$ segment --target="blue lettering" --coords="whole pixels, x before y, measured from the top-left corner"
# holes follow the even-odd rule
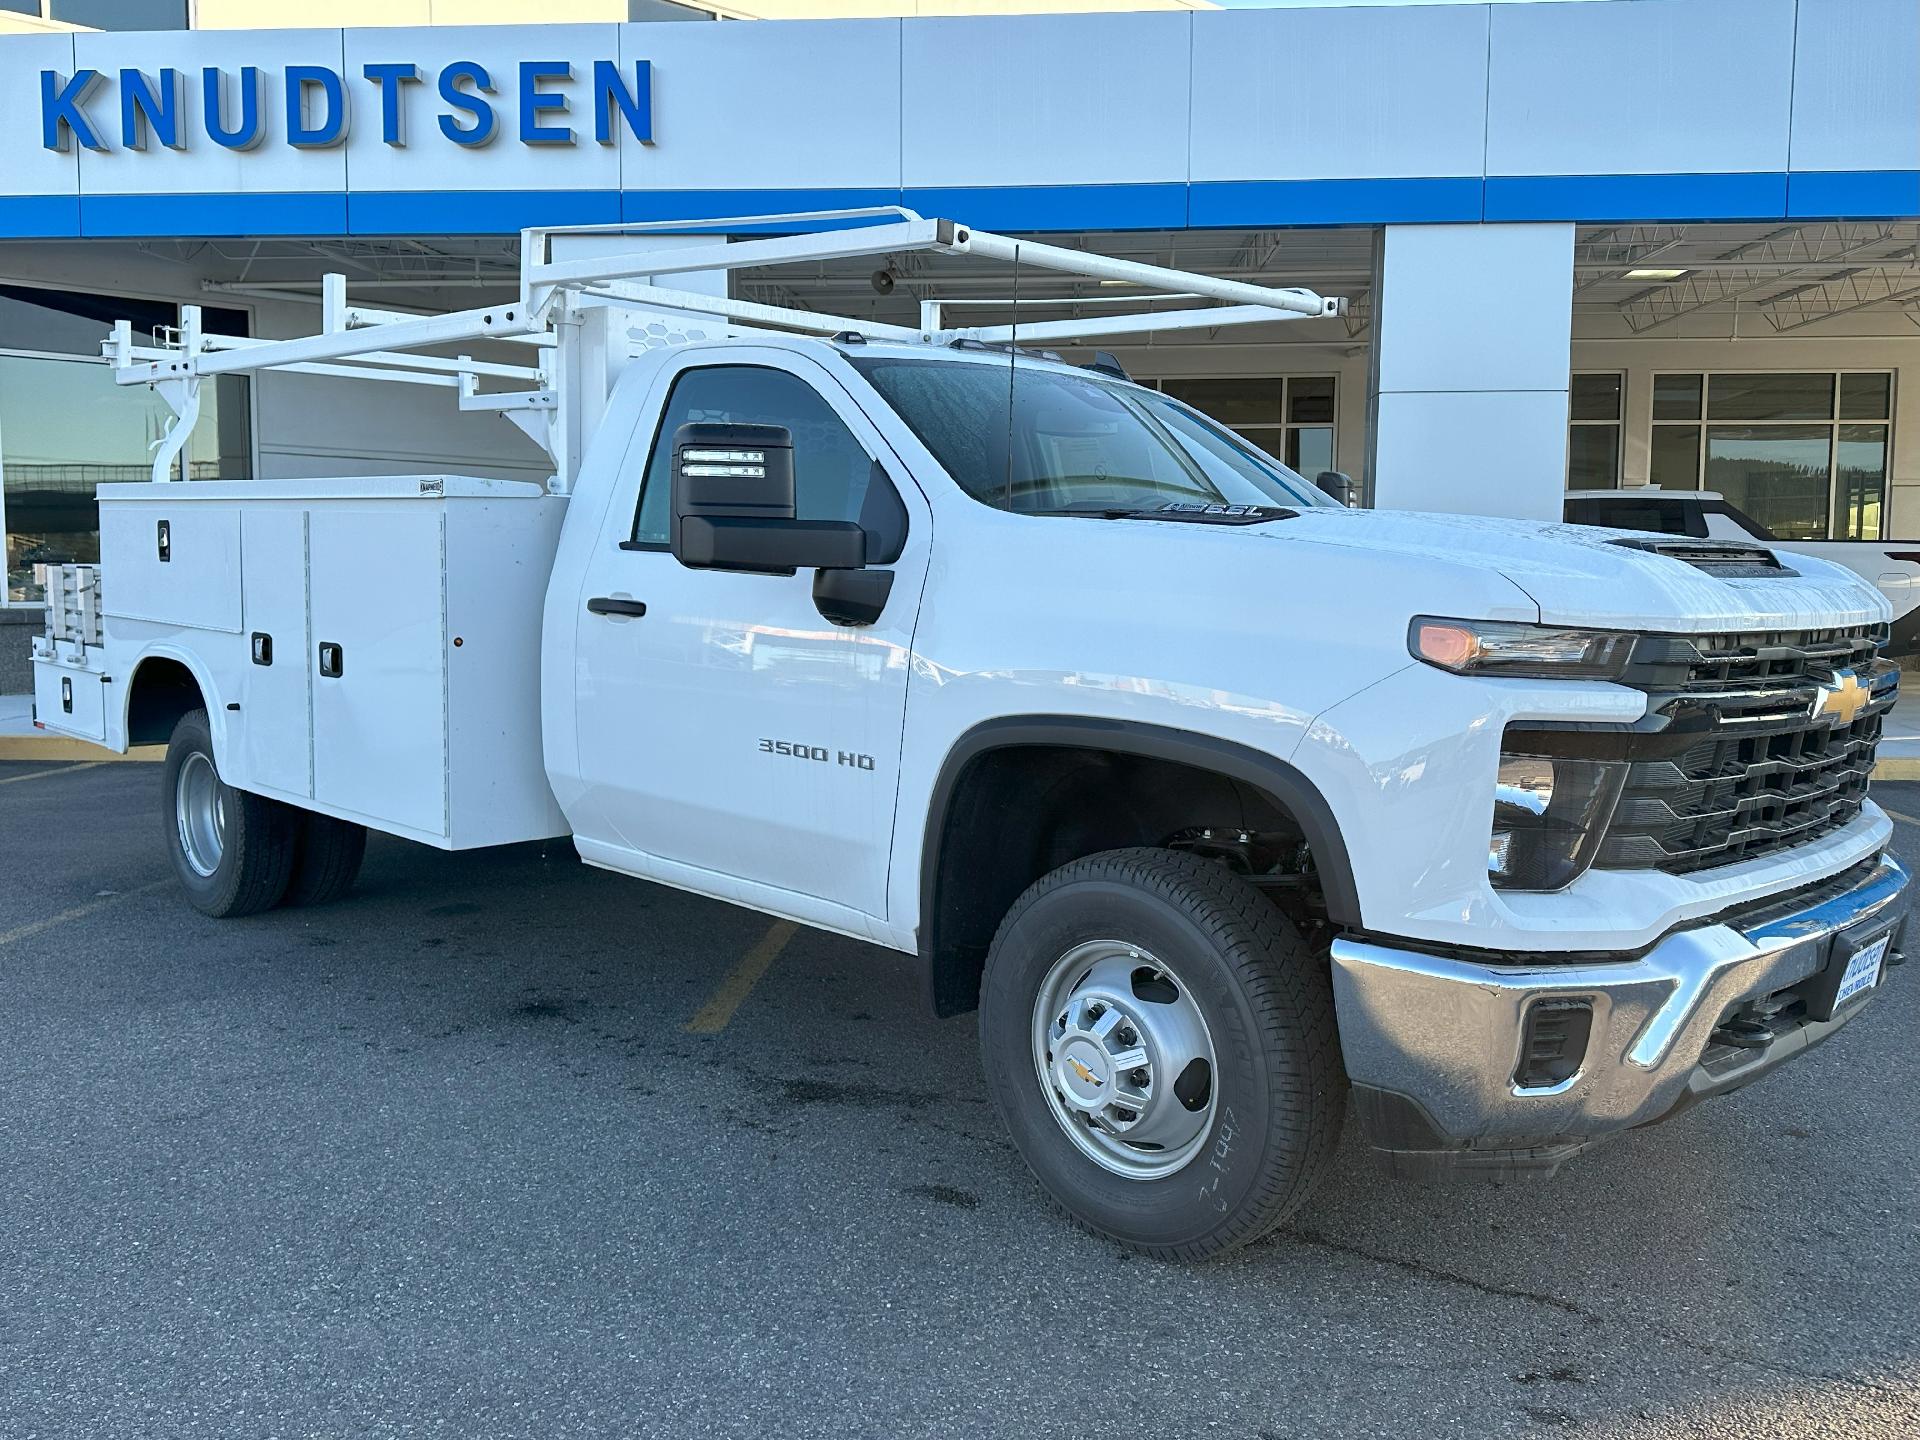
[[[122,146],[134,150],[146,150],[149,134],[166,148],[183,149],[179,123],[179,71],[164,67],[159,73],[158,88],[150,77],[138,69],[121,69],[119,77]]]
[[[364,76],[380,88],[382,109],[382,140],[387,145],[401,147],[405,145],[402,102],[404,85],[419,82],[421,78],[420,66],[409,63],[372,63],[364,67]]]
[[[83,109],[85,100],[102,79],[101,72],[82,68],[63,84],[57,71],[40,71],[44,147],[55,151],[66,152],[75,138],[85,148],[103,152],[107,147],[98,137]]]
[[[308,65],[288,65],[285,71],[285,92],[288,142],[298,148],[328,148],[341,143],[345,134],[347,104],[341,75],[328,67]],[[325,118],[311,125],[306,118],[309,87],[317,89],[325,107]]]
[[[612,112],[617,106],[635,140],[645,144],[653,144],[651,65],[649,61],[635,61],[633,90],[629,92],[625,86],[618,67],[613,61],[598,60],[594,63],[593,82],[595,97],[595,139],[602,145],[616,144]]]
[[[240,120],[237,129],[227,129],[225,121],[225,74],[216,67],[206,67],[203,71],[203,104],[207,133],[218,145],[235,150],[247,150],[259,145],[264,135],[259,106],[259,72],[256,67],[244,66],[239,71]]]
[[[572,126],[540,124],[540,112],[555,111],[566,113],[571,103],[565,95],[539,92],[538,86],[542,80],[572,81],[573,69],[570,63],[559,61],[522,61],[520,67],[519,139],[526,144],[574,144],[575,136]]]
[[[441,98],[454,108],[469,112],[475,119],[471,126],[461,127],[449,113],[437,117],[441,130],[450,139],[464,146],[475,147],[485,145],[492,139],[496,126],[495,112],[490,104],[476,95],[469,95],[456,88],[461,81],[470,81],[479,94],[494,94],[494,87],[487,70],[475,61],[457,61],[442,69],[438,81],[438,90]]]

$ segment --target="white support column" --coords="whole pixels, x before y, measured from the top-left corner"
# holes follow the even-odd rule
[[[1558,520],[1561,516],[1566,467],[1574,226],[1553,224],[1387,226],[1376,248],[1376,318],[1369,473],[1375,506]]]

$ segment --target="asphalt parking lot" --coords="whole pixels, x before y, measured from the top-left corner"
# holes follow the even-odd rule
[[[1836,1041],[1748,1091],[1616,1142],[1545,1181],[1502,1187],[1395,1181],[1350,1142],[1336,1179],[1284,1233],[1219,1262],[1184,1268],[1132,1259],[1056,1219],[1000,1132],[982,1091],[972,1019],[928,1020],[904,957],[579,866],[565,844],[453,856],[376,838],[359,891],[342,905],[223,924],[202,919],[174,892],[157,838],[156,766],[0,764],[0,1384],[0,1436],[1238,1436],[1912,1436],[1920,1431],[1920,1108],[1914,1104],[1920,969],[1892,971],[1888,992]],[[1876,797],[1920,820],[1920,785],[1885,784]],[[1900,824],[1901,852],[1920,860],[1920,824]]]

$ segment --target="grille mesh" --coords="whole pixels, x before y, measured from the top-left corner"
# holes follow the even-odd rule
[[[1668,686],[1653,693],[1649,709],[1671,717],[1674,734],[1698,729],[1701,737],[1676,753],[1631,763],[1616,811],[1594,861],[1599,867],[1684,873],[1729,864],[1806,843],[1848,824],[1861,813],[1886,712],[1896,698],[1892,664],[1875,659],[1885,627],[1861,626],[1822,630],[1667,639],[1668,653],[1660,657]],[[1872,702],[1847,724],[1811,717],[1821,689],[1842,669],[1852,669],[1862,684],[1874,687]]]

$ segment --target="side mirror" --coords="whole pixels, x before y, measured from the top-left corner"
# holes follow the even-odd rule
[[[796,519],[792,435],[785,426],[697,423],[680,426],[673,438],[671,551],[684,566],[790,576],[801,568],[862,569],[866,562],[866,533],[852,521],[804,521]]]
[[[1342,471],[1321,471],[1315,478],[1316,487],[1342,505],[1351,507],[1355,501],[1357,488],[1351,478]]]

